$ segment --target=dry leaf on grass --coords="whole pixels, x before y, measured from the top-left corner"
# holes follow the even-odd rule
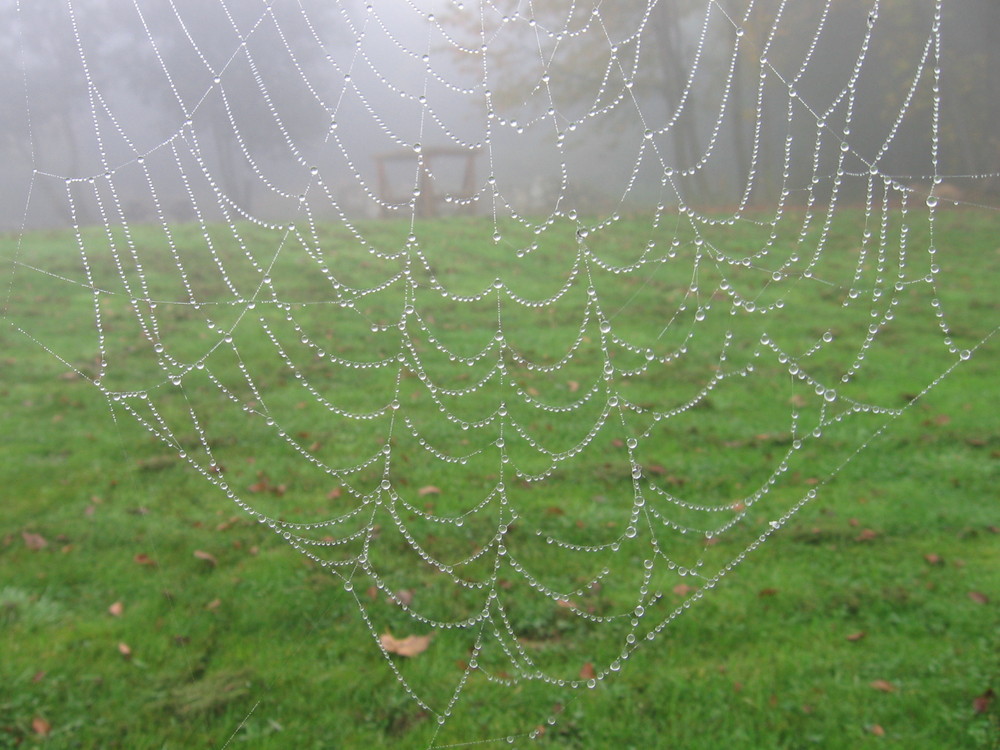
[[[32,719],[32,730],[38,735],[44,737],[50,733],[51,729],[50,723],[42,717],[36,717]]]
[[[984,693],[973,699],[973,709],[976,714],[982,714],[988,712],[995,696],[993,689],[987,689]]]
[[[859,632],[852,633],[846,636],[846,640],[853,642],[859,641],[866,637],[865,631],[857,631]]]
[[[145,553],[139,553],[134,556],[134,562],[138,564],[143,565],[154,567],[156,566],[156,562]]]
[[[130,646],[124,642],[120,642],[117,647],[120,654],[127,659],[132,657],[132,650]]]
[[[217,559],[210,553],[206,552],[202,550],[195,550],[193,554],[195,558],[209,562],[214,568],[217,564]]]
[[[121,601],[117,601],[109,606],[108,611],[112,616],[116,617],[120,617],[123,613],[123,604]]]
[[[878,736],[884,736],[885,732],[884,728],[880,725],[877,724],[870,727],[870,731],[873,735]]]
[[[24,531],[26,532],[22,532],[22,537],[26,545],[29,550],[40,550],[45,548],[48,544],[47,540],[39,534]]]
[[[441,490],[437,487],[432,485],[426,485],[428,486],[421,487],[418,491],[418,495],[422,497],[433,494],[440,494]]]
[[[968,595],[971,600],[977,603],[981,604],[985,604],[989,601],[988,597],[984,594],[978,591],[971,591]]]
[[[380,641],[381,645],[388,653],[406,657],[412,657],[426,651],[433,636],[433,633],[423,636],[411,635],[401,639],[395,638],[392,634],[387,631],[380,636]]]
[[[585,680],[590,680],[596,678],[596,674],[594,666],[591,662],[586,662],[581,669],[579,675],[580,679]]]
[[[884,680],[875,680],[870,683],[871,687],[882,692],[892,693],[897,690],[896,686],[891,682]]]

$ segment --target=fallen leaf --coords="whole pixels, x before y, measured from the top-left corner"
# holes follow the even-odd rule
[[[762,598],[776,595],[778,592],[778,588],[769,587],[763,589],[759,591],[758,596]]]
[[[22,532],[22,537],[26,545],[29,550],[40,550],[45,548],[48,544],[47,540],[39,534],[24,531],[26,532]]]
[[[691,586],[687,584],[681,583],[673,587],[673,593],[682,596],[686,596],[696,590],[696,587]]]
[[[891,682],[884,680],[875,680],[870,683],[871,687],[882,692],[891,693],[897,690],[896,686]]]
[[[798,407],[802,407],[806,405],[807,401],[805,397],[800,394],[795,394],[789,398],[789,403],[794,406]]]
[[[550,506],[546,508],[545,513],[548,515],[558,516],[565,515],[565,510],[558,506]]]
[[[116,617],[120,617],[123,613],[124,608],[122,601],[117,601],[109,606],[108,611],[112,616]]]
[[[342,487],[336,487],[329,492],[326,497],[330,500],[336,499],[340,497],[342,493]]]
[[[38,735],[44,737],[50,733],[51,729],[50,723],[42,717],[34,717],[32,720],[32,730]]]
[[[582,667],[579,674],[579,678],[582,680],[590,680],[596,678],[596,673],[593,664],[590,662],[586,662]]]
[[[569,609],[576,609],[577,605],[570,601],[561,599],[556,602],[559,607]]]
[[[931,565],[940,565],[944,563],[943,559],[939,555],[932,553],[924,554],[924,558],[927,563]]]
[[[422,635],[411,635],[399,640],[393,636],[387,631],[380,636],[380,642],[382,647],[386,652],[409,658],[426,651],[434,634]]]
[[[202,550],[195,550],[193,554],[195,558],[208,562],[211,566],[215,567],[217,564],[217,560],[212,554]]]
[[[120,642],[117,647],[120,654],[127,659],[132,657],[132,650],[129,645],[123,642]]]
[[[221,599],[217,598],[211,601],[205,605],[205,610],[212,611],[218,608],[221,604]]]
[[[579,390],[579,383],[573,380],[569,380],[567,384],[568,386],[569,392],[574,393]]]
[[[33,683],[39,683],[44,679],[46,675],[46,671],[38,671],[33,675],[32,680]]]
[[[870,727],[870,731],[873,735],[878,736],[884,736],[885,732],[884,728],[880,725],[877,724]]]
[[[418,495],[422,497],[432,494],[440,494],[441,490],[437,487],[432,485],[426,485],[428,486],[421,487],[418,491]]]
[[[859,632],[852,633],[846,636],[846,640],[852,642],[856,642],[861,640],[866,637],[866,631],[857,631]]]
[[[645,467],[645,471],[651,474],[657,475],[661,476],[667,474],[666,469],[661,465],[657,464],[653,464]]]
[[[848,520],[848,524],[853,527],[856,527],[860,525],[859,519],[855,518],[851,518]]]
[[[874,539],[878,537],[878,533],[871,529],[866,528],[856,537],[856,541],[869,541]]]
[[[985,713],[989,710],[995,695],[994,691],[990,688],[973,700],[973,709],[976,714],[980,714]]]
[[[395,592],[395,598],[405,606],[409,606],[412,602],[414,597],[414,591],[411,589],[403,589]]]
[[[625,444],[623,440],[616,438],[611,441],[612,446],[618,448],[622,448]]]
[[[154,567],[156,566],[156,562],[144,553],[140,553],[135,555],[133,559],[137,564],[149,566]]]
[[[977,603],[981,604],[985,604],[989,601],[988,597],[984,594],[978,591],[971,591],[968,595],[970,599]]]

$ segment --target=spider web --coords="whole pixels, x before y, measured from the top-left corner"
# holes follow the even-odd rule
[[[783,526],[903,411],[965,360],[992,334],[994,320],[968,325],[947,285],[948,246],[965,210],[992,211],[996,147],[953,167],[940,84],[947,74],[945,4],[797,3],[515,2],[448,3],[117,3],[94,1],[44,9],[16,6],[24,127],[30,149],[25,208],[7,290],[6,321],[93,383],[119,416],[127,414],[179,455],[226,499],[337,578],[402,691],[438,723],[427,744],[484,739],[449,736],[448,721],[472,692],[474,711],[495,705],[487,737],[538,738],[572,691],[592,689],[656,647],[664,631]],[[60,221],[73,227],[76,272],[53,271],[30,228]],[[15,304],[23,284],[66,289],[67,307],[39,320]],[[939,357],[916,368],[891,342],[900,330],[937,330]],[[49,111],[46,85],[87,117],[69,124]],[[78,351],[57,351],[48,344],[52,325],[80,330]],[[51,81],[39,55],[61,49]],[[889,58],[896,63],[891,94],[880,95]],[[431,645],[429,654],[407,661],[398,654]]]

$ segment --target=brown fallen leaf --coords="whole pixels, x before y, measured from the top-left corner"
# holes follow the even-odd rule
[[[845,639],[851,642],[856,642],[861,640],[866,637],[866,631],[859,631],[847,635]]]
[[[567,384],[570,393],[576,393],[579,389],[579,383],[573,380],[569,380]]]
[[[395,598],[405,606],[408,606],[412,603],[415,593],[413,589],[404,589],[395,592]]]
[[[988,712],[995,696],[994,692],[991,687],[982,694],[974,698],[973,703],[973,709],[976,714],[982,714]]]
[[[212,611],[218,608],[221,604],[221,599],[217,598],[211,601],[205,605],[205,610]]]
[[[120,642],[117,647],[120,654],[127,659],[131,658],[132,654],[132,650],[129,645],[123,642]]]
[[[874,539],[878,537],[878,533],[872,529],[866,528],[856,537],[856,541],[869,541]]]
[[[853,527],[856,527],[860,525],[860,521],[856,518],[851,518],[848,520],[848,524]]]
[[[33,675],[32,680],[33,683],[40,683],[44,679],[46,675],[46,671],[38,671]]]
[[[217,560],[212,554],[202,550],[196,550],[193,552],[193,556],[198,559],[203,560],[207,562],[214,568],[217,564]]]
[[[330,500],[337,499],[341,496],[342,492],[342,487],[336,487],[327,494],[326,498]]]
[[[943,559],[939,555],[932,553],[928,553],[923,556],[926,562],[931,565],[940,565],[944,563]]]
[[[48,546],[47,540],[39,534],[24,531],[26,532],[22,532],[22,538],[27,548],[35,551],[43,549]]]
[[[881,725],[875,724],[870,727],[870,731],[873,735],[881,737],[885,735],[885,730]]]
[[[418,491],[418,495],[422,497],[433,494],[440,494],[441,490],[437,487],[432,485],[422,486]]]
[[[778,588],[769,587],[763,589],[759,591],[758,596],[762,598],[774,596],[778,593]]]
[[[32,720],[32,728],[35,733],[36,734],[42,737],[46,737],[51,731],[51,725],[45,718],[35,716]]]
[[[893,683],[885,680],[875,680],[870,683],[870,687],[879,691],[888,693],[895,692],[897,689]]]
[[[562,608],[571,609],[576,609],[578,605],[568,600],[563,600],[561,599],[556,601],[557,605]]]
[[[674,586],[673,589],[673,593],[682,596],[686,596],[691,593],[698,589],[692,586],[682,583]]]
[[[134,556],[134,560],[137,564],[154,567],[156,566],[156,562],[145,553],[139,553]]]
[[[586,662],[582,667],[579,674],[579,678],[582,680],[590,680],[596,678],[596,672],[592,662]]]
[[[971,591],[968,595],[971,600],[977,603],[982,604],[986,604],[990,601],[987,596],[981,592],[977,591]]]
[[[411,635],[401,639],[394,638],[391,633],[387,631],[380,636],[380,642],[382,647],[386,652],[409,658],[426,651],[433,636],[433,633],[426,635]]]
[[[122,601],[117,601],[109,606],[108,611],[112,616],[116,617],[120,617],[123,613],[124,608]]]

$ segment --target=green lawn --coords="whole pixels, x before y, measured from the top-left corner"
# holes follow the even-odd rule
[[[84,231],[89,281],[72,233],[51,232],[4,238],[0,464],[0,748],[416,748],[493,739],[516,746],[575,748],[1000,748],[1000,617],[998,346],[999,219],[987,212],[940,212],[931,257],[926,215],[901,231],[897,215],[859,254],[863,213],[845,209],[830,227],[810,279],[770,275],[803,248],[800,271],[822,236],[816,228],[781,235],[767,258],[732,266],[769,237],[759,225],[708,227],[701,236],[628,218],[585,239],[608,267],[634,263],[651,240],[650,257],[677,256],[624,273],[578,262],[575,229],[555,227],[540,237],[507,225],[498,244],[482,219],[430,221],[416,227],[425,263],[403,250],[410,227],[386,222],[360,226],[364,245],[342,227],[321,226],[304,246],[280,231],[241,226],[245,252],[224,225],[209,230],[225,279],[197,226],[171,227],[172,252],[161,229],[139,227],[114,237],[117,260],[101,230]],[[361,507],[362,512],[338,525],[293,531],[320,543],[310,560],[228,499],[220,485],[276,521],[314,522]],[[435,340],[465,358],[496,344],[498,294],[505,343],[544,366],[574,350],[570,364],[549,374],[506,357],[504,373],[490,375],[495,355],[465,365],[436,350]],[[518,640],[505,639],[499,604],[485,628],[432,628],[390,603],[376,584],[438,620],[475,616],[492,588]],[[374,639],[387,630],[399,637],[434,633],[426,652],[387,659],[428,701],[430,712],[407,696]],[[352,491],[377,497],[385,465],[378,460],[336,479],[320,467],[360,464],[392,443],[390,481],[399,502],[358,502]],[[567,451],[586,437],[588,448],[537,483],[517,479],[510,467],[540,473],[549,465],[511,423],[552,451]],[[643,477],[694,508],[649,491],[636,507],[625,440],[634,435]],[[413,551],[414,540],[466,579],[491,582],[464,594]],[[501,640],[566,685],[517,678]],[[340,307],[342,289],[379,287],[407,265],[418,291],[412,300],[398,281]],[[625,661],[617,663],[629,631],[639,639],[676,610],[680,614]],[[576,267],[577,278],[560,300],[540,308],[511,304],[508,294],[538,300],[555,295]],[[408,339],[408,365],[354,370],[335,361],[379,362],[394,357]],[[477,635],[483,647],[446,722],[437,723],[469,664]],[[508,499],[470,513],[502,473]],[[926,395],[913,399],[960,358],[942,342],[947,335],[954,349],[976,351]],[[469,460],[450,464],[434,458],[402,422],[404,416],[434,449]],[[457,295],[484,295],[480,302],[454,302],[432,292],[431,274]],[[597,430],[610,388],[639,411],[613,407]],[[377,582],[359,567],[330,565],[362,555],[383,577]],[[409,301],[427,328],[395,327]],[[566,413],[539,411],[531,401],[568,407],[593,389],[594,397]],[[508,525],[503,556],[489,540],[499,523]],[[549,537],[602,550],[578,553],[546,542]],[[317,395],[338,409],[377,416],[353,421],[327,409]],[[849,409],[854,402],[903,411],[898,415]],[[602,315],[633,352],[599,330]],[[746,501],[785,462],[768,493]],[[792,516],[784,515],[811,490],[818,496]],[[460,527],[421,516],[468,516]],[[501,420],[510,465],[498,461]],[[742,559],[774,520],[781,527]],[[605,382],[603,346],[618,369]],[[860,350],[856,378],[839,381]],[[729,521],[731,528],[707,538],[703,529]],[[643,616],[629,622],[644,584]],[[503,400],[509,419],[487,421]],[[447,395],[491,376],[467,396]],[[870,347],[864,343],[871,324],[883,325]],[[539,589],[572,593],[558,603]],[[679,410],[659,422],[652,409]],[[533,572],[530,586],[511,561]],[[601,307],[588,308],[589,283]],[[161,300],[154,309],[129,297]],[[754,299],[754,313],[732,300]]]

